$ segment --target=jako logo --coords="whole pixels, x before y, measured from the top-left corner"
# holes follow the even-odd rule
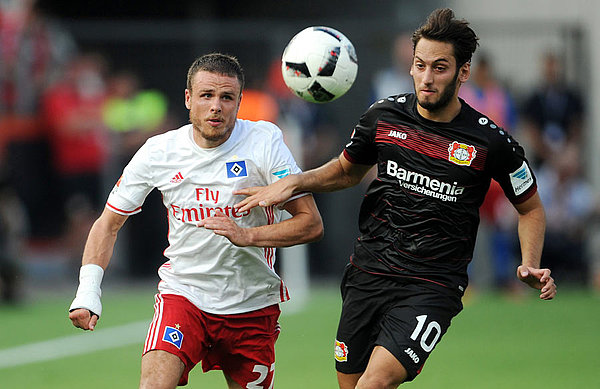
[[[394,130],[390,130],[390,131],[388,134],[389,137],[392,137],[400,139],[405,140],[407,139],[407,135],[406,133]]]
[[[410,348],[405,349],[404,351],[414,362],[418,364],[420,360],[420,359],[416,353],[409,347]]]

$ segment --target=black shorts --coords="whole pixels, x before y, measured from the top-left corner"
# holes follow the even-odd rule
[[[408,372],[407,382],[413,380],[420,372],[430,353],[450,326],[451,320],[463,309],[460,295],[445,294],[425,284],[402,279],[379,276],[364,272],[349,264],[344,274],[341,286],[343,305],[335,345],[336,370],[342,373],[351,374],[365,372],[373,348],[377,345],[384,347],[396,357]]]

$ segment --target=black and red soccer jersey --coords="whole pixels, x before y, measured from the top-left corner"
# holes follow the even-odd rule
[[[355,245],[352,263],[364,271],[385,275],[407,277],[454,289],[462,292],[467,284],[467,267],[472,257],[479,220],[479,210],[492,179],[497,181],[510,201],[514,203],[523,202],[536,192],[536,180],[525,157],[523,149],[510,135],[484,115],[476,111],[463,101],[460,113],[449,123],[432,122],[417,114],[415,94],[403,94],[378,101],[369,108],[355,128],[350,143],[345,147],[344,155],[349,161],[359,164],[377,164],[377,177],[369,186],[360,210],[359,223],[361,235]]]

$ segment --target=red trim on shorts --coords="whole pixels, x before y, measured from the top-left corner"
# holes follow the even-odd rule
[[[158,340],[160,324],[162,320],[163,304],[163,299],[161,294],[156,294],[155,297],[154,311],[154,315],[148,331],[147,337],[144,345],[143,354],[155,348]]]

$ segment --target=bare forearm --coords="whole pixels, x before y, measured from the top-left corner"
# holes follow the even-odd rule
[[[308,214],[297,214],[294,217],[273,225],[266,225],[248,229],[249,241],[249,246],[264,247],[287,247],[299,244],[312,242],[322,238],[323,230],[321,220],[315,220],[313,216]]]
[[[107,215],[103,214],[93,225],[89,233],[85,246],[82,259],[82,265],[91,264],[95,264],[105,269],[108,265],[112,256],[118,231],[127,217],[112,214]]]
[[[344,166],[339,158],[335,158],[322,166],[305,172],[298,176],[294,182],[296,186],[296,192],[308,191],[309,192],[330,192],[348,188],[357,184],[362,178],[364,174],[356,175],[352,175]]]
[[[536,210],[524,215],[519,216],[519,224],[518,231],[522,256],[522,265],[539,268],[544,241],[545,225],[545,216],[543,210]]]
[[[522,265],[539,268],[543,247],[546,221],[545,220],[545,212],[538,194],[536,194],[525,203],[517,207],[519,214],[518,233],[520,242],[522,257]]]

